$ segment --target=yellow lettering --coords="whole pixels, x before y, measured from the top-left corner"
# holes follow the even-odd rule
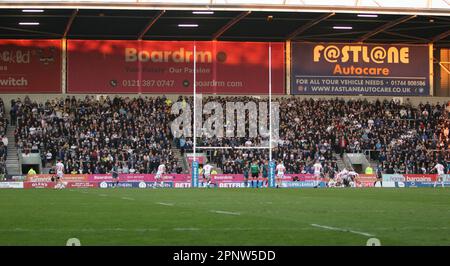
[[[321,56],[321,52],[324,48],[324,46],[322,45],[317,45],[314,47],[313,56],[313,60],[314,62],[318,62]]]
[[[404,47],[400,49],[400,53],[399,58],[400,56],[400,62],[404,63],[405,64],[409,64],[409,49],[408,47]]]

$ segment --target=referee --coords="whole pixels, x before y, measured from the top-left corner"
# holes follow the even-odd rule
[[[258,179],[260,171],[260,168],[256,160],[251,164],[250,170],[251,172],[251,176],[252,180],[251,181],[252,187],[255,187],[253,181],[256,180],[256,187],[258,187]]]

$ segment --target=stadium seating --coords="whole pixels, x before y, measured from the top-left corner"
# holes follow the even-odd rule
[[[347,152],[356,153],[365,152],[382,167],[385,173],[429,173],[437,160],[446,162],[448,172],[450,165],[449,107],[445,104],[432,104],[426,103],[414,106],[408,102],[401,104],[394,101],[381,101],[330,99],[309,99],[298,97],[284,97],[276,99],[280,104],[280,138],[273,154],[273,159],[282,159],[289,173],[306,173],[311,171],[311,165],[318,159],[325,167],[325,173],[331,175],[337,170],[336,157]],[[166,161],[169,173],[181,172],[181,168],[173,153],[173,149],[180,149],[182,153],[192,150],[192,138],[174,139],[170,131],[170,123],[174,118],[170,111],[172,102],[163,97],[120,97],[95,99],[92,95],[81,99],[70,98],[49,100],[44,103],[38,103],[27,99],[14,101],[11,117],[17,118],[17,128],[15,134],[17,147],[28,152],[40,151],[43,163],[52,163],[58,157],[65,161],[67,172],[97,173],[107,173],[117,161],[123,172],[154,173],[160,161]],[[207,151],[210,159],[225,173],[241,173],[251,160],[262,162],[268,159],[268,150],[223,149]],[[244,146],[250,142],[256,146],[264,141],[260,138],[203,138],[198,140],[201,145],[227,147]],[[203,103],[210,101],[255,101],[254,98],[240,96],[226,97],[211,97],[204,98]],[[192,103],[192,97],[180,97],[179,99]],[[0,123],[5,126],[3,111]]]
[[[168,172],[175,173],[179,168],[171,150],[170,117],[170,108],[166,104],[164,98],[108,98],[97,100],[87,95],[83,100],[72,98],[50,100],[44,103],[33,102],[26,98],[23,102],[17,100],[17,126],[15,134],[17,146],[25,152],[40,151],[44,165],[53,163],[56,158],[61,158],[65,163],[67,173],[108,173],[115,162],[123,173],[151,173],[155,171],[161,161],[166,163]]]
[[[2,140],[2,138],[6,136],[6,132],[8,124],[8,121],[5,114],[5,106],[3,101],[0,97],[0,176],[4,176],[6,172],[6,164],[7,148],[7,144],[5,145]]]

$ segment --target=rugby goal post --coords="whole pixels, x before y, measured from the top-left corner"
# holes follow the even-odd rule
[[[232,147],[210,146],[197,146],[197,110],[201,109],[196,107],[199,103],[197,97],[203,95],[197,93],[197,46],[194,40],[193,53],[194,60],[193,61],[193,111],[193,150],[191,172],[191,187],[199,187],[199,163],[197,155],[197,150],[213,150],[236,149],[254,150],[269,149],[268,172],[268,183],[269,187],[275,187],[275,166],[276,164],[272,157],[273,143],[273,134],[272,119],[273,115],[272,110],[272,46],[269,42],[268,51],[268,90],[269,128],[269,137],[267,146],[244,146]]]

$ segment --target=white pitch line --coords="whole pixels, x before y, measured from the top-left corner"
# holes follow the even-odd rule
[[[11,229],[0,229],[0,232],[73,232],[71,231],[79,232],[77,231],[84,232],[94,232],[115,231],[126,231],[135,232],[154,231],[158,231],[161,229],[155,228],[95,228],[97,229],[91,228],[79,229],[57,228],[46,228],[34,229],[18,228],[15,228]]]
[[[341,228],[334,227],[322,225],[315,224],[311,224],[311,226],[326,229],[336,231],[347,232],[361,235],[369,237],[372,237],[375,236],[369,233],[357,231]]]
[[[240,215],[240,213],[238,212],[234,212],[222,211],[212,210],[210,211],[216,213],[220,214],[235,215]]]
[[[0,228],[0,232],[73,232],[93,232],[116,231],[145,232],[146,231],[165,231],[169,230],[186,231],[291,231],[295,232],[302,231],[310,231],[315,229],[308,227],[304,227],[274,228],[270,227],[266,228],[251,228],[253,227],[245,228],[232,227],[230,228],[83,228],[38,228],[34,229],[28,228]],[[426,231],[443,230],[448,231],[450,228],[448,227],[435,227],[417,228],[410,227],[406,228],[401,228],[395,229],[404,231],[421,230]],[[372,228],[375,230],[394,230],[391,228]],[[340,228],[338,231],[344,230],[344,232],[351,232]],[[324,227],[319,225],[320,228]],[[324,229],[330,229],[328,227]]]
[[[175,204],[171,203],[157,202],[157,204],[167,206],[175,206],[173,205]]]
[[[201,229],[197,228],[175,228],[172,230],[179,231],[198,231]]]
[[[122,197],[122,199],[127,200],[136,200],[134,198],[126,197]]]

